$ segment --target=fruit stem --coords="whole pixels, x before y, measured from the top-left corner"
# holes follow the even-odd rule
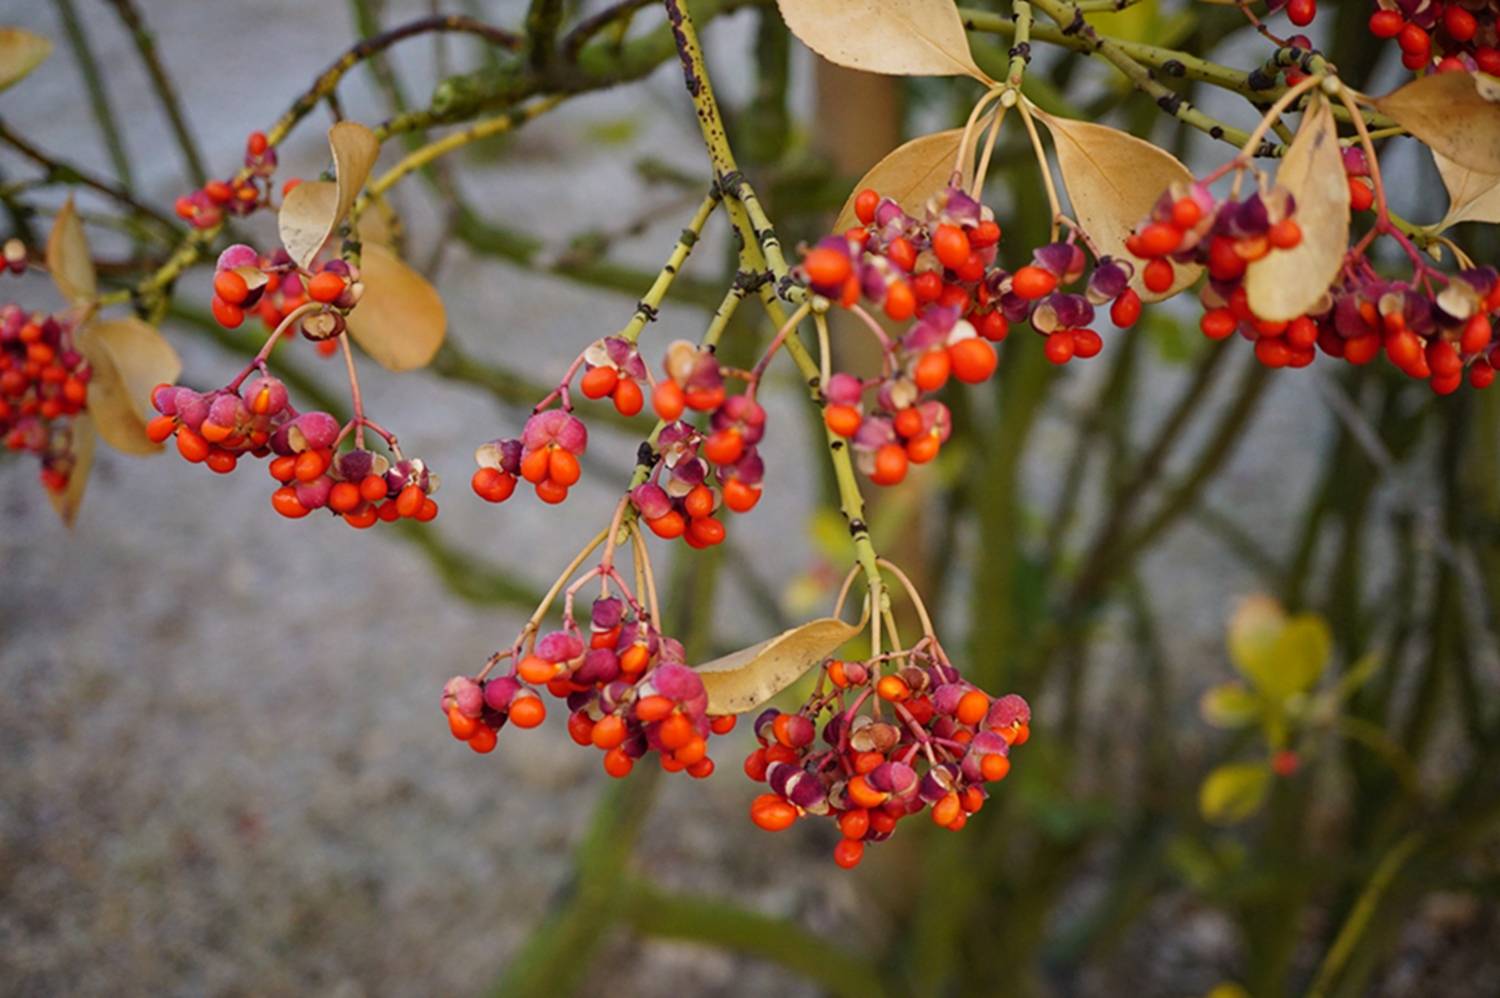
[[[627,528],[631,533],[634,544],[634,559],[637,569],[644,577],[644,588],[649,604],[652,621],[660,622],[660,610],[654,572],[644,534],[636,520],[632,520],[627,523]]]
[[[534,643],[537,631],[555,599],[581,565],[609,536],[608,531],[600,531],[574,557],[549,589],[517,637],[513,647],[513,654],[518,660],[523,654],[523,645],[525,652],[529,652]]]
[[[1050,233],[1048,242],[1056,242],[1059,231],[1058,217],[1062,214],[1057,192],[1048,159],[1035,124],[1030,102],[1023,99],[1019,105],[1020,113],[1031,143],[1043,181],[1050,208],[1049,217]]]
[[[306,302],[285,316],[268,337],[258,352],[241,372],[226,386],[226,391],[237,392],[252,371],[264,368],[267,359],[285,331],[303,316],[323,307],[321,303],[313,302]]]
[[[1235,160],[1243,166],[1248,166],[1263,138],[1270,129],[1296,100],[1303,94],[1321,85],[1325,77],[1318,75],[1307,77],[1285,91],[1268,109],[1260,122],[1241,144],[1240,152]],[[1363,128],[1363,121],[1356,112],[1355,117],[1359,121],[1359,126]]]
[[[772,358],[786,341],[795,328],[812,310],[812,303],[804,303],[795,310],[789,319],[783,322],[764,353],[750,373],[747,396],[753,401],[762,377]]]
[[[347,330],[339,336],[349,378],[353,416],[352,421],[355,427],[355,445],[357,449],[364,450],[364,434],[365,424],[363,400],[349,336]]]

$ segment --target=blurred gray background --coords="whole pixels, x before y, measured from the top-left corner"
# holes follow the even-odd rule
[[[436,704],[442,682],[510,642],[524,615],[456,597],[414,545],[380,529],[357,534],[321,517],[285,523],[270,510],[272,483],[258,464],[223,479],[168,455],[141,461],[102,451],[75,531],[59,526],[26,460],[0,464],[0,990],[11,994],[467,994],[490,983],[566,881],[569,853],[605,780],[596,755],[571,746],[555,705],[542,731],[503,733],[501,751],[478,758],[450,739]],[[582,98],[524,130],[497,159],[463,159],[462,186],[484,214],[563,248],[572,233],[645,215],[650,223],[617,246],[618,257],[655,270],[690,209],[677,192],[645,184],[631,166],[644,153],[694,173],[704,160],[676,66],[665,66],[643,84]],[[475,500],[466,486],[476,443],[518,430],[524,413],[425,374],[395,377],[362,365],[369,411],[446,478],[434,531],[539,588],[608,514],[635,442],[599,431],[584,484],[560,511],[522,494],[498,509]],[[824,828],[766,837],[745,819],[755,788],[737,773],[749,740],[743,728],[715,752],[721,772],[708,782],[669,779],[643,839],[638,862],[667,885],[721,893],[841,939],[884,930],[886,917],[828,858]],[[232,172],[247,132],[267,125],[354,34],[341,3],[143,1],[214,176]],[[582,346],[627,320],[633,300],[484,259],[455,243],[444,250],[436,280],[449,309],[450,335],[476,357],[523,367],[536,381],[555,376]],[[1206,504],[1231,510],[1253,540],[1281,546],[1291,529],[1277,512],[1309,489],[1329,424],[1311,373],[1280,378]],[[1166,650],[1183,671],[1184,703],[1161,720],[1193,725],[1192,695],[1225,675],[1220,634],[1227,608],[1259,583],[1191,520],[1145,561],[1145,581],[1176,614]],[[806,534],[816,480],[801,395],[784,379],[771,394],[770,488],[760,508],[730,524],[735,544],[774,594],[824,566]],[[594,985],[617,994],[812,994],[816,988],[771,966],[696,946],[621,937],[595,969]],[[109,172],[52,5],[11,0],[0,17],[59,40],[50,62],[0,100],[4,120],[45,148]],[[190,185],[130,40],[101,2],[77,0],[123,120],[142,195],[164,208]],[[1076,424],[1072,407],[1097,381],[1102,365],[1075,365],[1047,412],[1023,473],[1038,516],[1056,492]],[[1160,949],[1209,968],[1234,948],[1226,923],[1207,910],[1164,915]],[[746,92],[752,14],[718,20],[707,32],[715,82],[733,101]],[[752,642],[771,629],[731,564],[714,611],[721,646]],[[243,361],[168,324],[191,385],[222,384]],[[1141,694],[1113,664],[1118,622],[1105,618],[1096,715],[1141,709]],[[442,225],[424,191],[397,195],[415,261],[429,260]],[[325,159],[321,110],[283,147],[283,177],[316,172]],[[378,121],[385,108],[366,73],[355,71],[341,90],[349,117]],[[650,347],[701,333],[702,313],[679,306],[646,332]],[[396,61],[410,81],[431,80],[433,47],[420,40],[398,48]],[[1184,372],[1162,363],[1143,397],[1146,429]],[[912,857],[894,844],[859,874],[875,892]],[[52,292],[42,279],[4,280],[3,294],[42,308]],[[725,238],[718,221],[689,271],[716,273]],[[299,343],[293,353],[341,392],[342,369]],[[491,21],[519,24],[524,2],[488,4]],[[795,93],[810,102],[812,65],[799,50]],[[387,24],[429,12],[426,3],[391,3]],[[939,609],[954,635],[964,633],[964,603]],[[184,300],[207,304],[202,273],[183,283]],[[273,226],[262,216],[244,227],[267,245]],[[1395,569],[1377,550],[1372,576]]]

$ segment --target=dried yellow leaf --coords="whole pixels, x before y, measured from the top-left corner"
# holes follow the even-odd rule
[[[394,372],[425,367],[440,348],[446,333],[446,312],[441,298],[429,282],[397,257],[391,249],[378,243],[366,243],[363,248],[359,273],[365,292],[347,318],[348,330],[356,343],[378,363]]]
[[[66,300],[74,304],[91,302],[97,295],[97,280],[88,242],[82,223],[77,214],[70,194],[55,218],[48,240],[45,252],[46,265],[55,285]]]
[[[1374,101],[1376,108],[1394,120],[1435,152],[1447,157],[1459,165],[1482,173],[1500,175],[1500,93],[1500,81],[1481,73],[1450,72],[1431,74],[1417,79]]]
[[[1075,220],[1102,254],[1127,260],[1135,259],[1125,250],[1126,239],[1137,225],[1149,215],[1159,196],[1173,184],[1190,184],[1193,175],[1178,159],[1148,142],[1109,126],[1052,116],[1033,109],[1031,113],[1044,122],[1052,133],[1059,166]],[[1170,297],[1196,281],[1202,270],[1198,265],[1176,265],[1174,282],[1164,293],[1151,293],[1141,285],[1142,268],[1138,265],[1132,284],[1145,301],[1157,301]]]
[[[909,214],[920,215],[924,205],[931,196],[946,188],[953,178],[954,164],[959,161],[959,147],[964,132],[961,128],[914,138],[889,153],[862,177],[843,206],[833,231],[842,232],[855,225],[854,201],[860,191],[868,188],[894,200]],[[966,187],[972,179],[972,154],[964,157],[964,174],[959,180]],[[971,136],[970,150],[975,136]]]
[[[937,76],[966,75],[992,86],[993,82],[973,61],[963,23],[952,0],[778,0],[780,12],[789,29],[809,48],[831,62],[876,74]]]
[[[1462,222],[1500,222],[1500,175],[1484,173],[1462,166],[1434,150],[1434,160],[1449,196],[1449,207],[1437,227],[1440,232]]]
[[[161,445],[153,442],[146,436],[146,425],[153,414],[149,395],[158,384],[175,382],[181,370],[180,360],[175,350],[154,327],[139,318],[92,321],[78,334],[78,347],[88,360],[92,370],[88,393],[88,410],[93,416],[99,436],[114,449],[130,454],[151,454],[161,450]]]
[[[1323,299],[1342,266],[1349,244],[1350,210],[1348,184],[1344,174],[1335,121],[1329,103],[1320,96],[1308,108],[1276,174],[1277,185],[1289,191],[1295,200],[1295,219],[1301,231],[1301,241],[1289,250],[1274,250],[1248,266],[1244,280],[1248,304],[1257,316],[1268,321],[1289,321],[1308,312]]]
[[[829,656],[858,632],[859,628],[835,617],[813,620],[760,643],[698,666],[697,671],[708,694],[708,713],[713,714],[737,714],[752,710],[771,699]]]
[[[53,46],[49,39],[21,28],[11,27],[0,27],[0,91],[4,90],[28,75],[50,55]]]
[[[66,486],[59,492],[47,491],[48,497],[65,526],[71,528],[74,524],[91,471],[95,452],[96,434],[88,412],[83,412],[74,417],[69,430],[71,437],[71,451],[73,463]]]
[[[300,267],[307,267],[343,220],[366,181],[379,153],[379,140],[369,128],[356,122],[346,121],[331,127],[328,137],[335,169],[335,182],[318,181],[299,184],[285,199],[278,217],[278,229],[284,247]]]

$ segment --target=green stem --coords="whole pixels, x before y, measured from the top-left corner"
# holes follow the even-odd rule
[[[636,342],[643,328],[656,318],[660,307],[681,268],[701,236],[703,228],[722,200],[716,186],[704,199],[677,240],[667,260],[650,288],[641,298],[632,317],[617,335],[632,343]]]
[[[774,231],[747,179],[738,170],[705,66],[692,19],[682,0],[664,0],[668,18],[674,28],[678,53],[688,92],[694,105],[703,138],[714,172],[730,201],[725,206],[742,240],[742,260],[750,272],[769,272],[775,281],[762,284],[759,290],[765,308],[778,330],[787,323],[787,315],[778,294],[791,301],[802,297],[802,288],[792,283]],[[872,608],[883,605],[884,598],[878,559],[865,517],[864,501],[846,442],[831,431],[825,433],[840,498],[840,508],[847,521],[855,549],[872,598]],[[823,405],[823,389],[819,365],[794,329],[785,339],[785,350],[807,383],[814,404]]]
[[[181,230],[172,218],[139,201],[126,189],[120,185],[104,179],[40,149],[0,120],[0,141],[10,146],[23,156],[47,170],[49,182],[80,185],[94,190],[129,208],[138,215],[149,218],[175,233]]]
[[[700,943],[759,957],[797,972],[836,995],[852,998],[878,998],[889,993],[870,956],[852,953],[824,941],[798,923],[727,905],[720,900],[667,892],[641,879],[632,879],[623,888],[620,916],[640,935]]]
[[[574,994],[582,983],[597,949],[607,940],[609,927],[619,915],[625,880],[625,870],[655,796],[661,770],[654,766],[642,766],[639,772],[622,781],[615,781],[602,795],[588,831],[575,854],[571,874],[552,910],[535,928],[518,953],[510,960],[495,993],[506,998],[523,998],[534,995],[540,998]]]
[[[1243,145],[1248,137],[1247,133],[1217,120],[1199,110],[1179,94],[1157,82],[1150,70],[1114,40],[1098,34],[1078,7],[1070,0],[1030,0],[1049,16],[1066,35],[1076,34],[1082,37],[1094,53],[1106,60],[1129,79],[1133,86],[1153,99],[1164,112],[1216,139],[1221,139],[1237,146]]]
[[[99,64],[94,54],[73,0],[53,0],[88,93],[92,112],[102,136],[117,178],[122,189],[129,191],[133,188],[132,168],[99,69]]]
[[[554,59],[556,39],[563,15],[563,0],[531,0],[525,23],[528,39],[528,61],[535,70],[545,70]]]
[[[1013,9],[1015,14],[1012,47],[1010,51],[1010,61],[1005,83],[1011,90],[1020,91],[1025,72],[1031,57],[1030,41],[1033,24],[1033,13],[1031,5],[1027,0],[1014,0]]]
[[[188,126],[178,94],[157,53],[155,38],[132,0],[109,0],[126,28],[131,34],[175,137],[191,176],[198,185],[203,185],[208,178],[200,152]]]
[[[1416,830],[1399,839],[1381,860],[1349,914],[1320,966],[1307,993],[1309,998],[1326,998],[1375,916],[1384,898],[1405,865],[1424,843],[1426,834]]]

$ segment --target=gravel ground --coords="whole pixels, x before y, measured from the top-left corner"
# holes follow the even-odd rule
[[[76,531],[64,533],[21,463],[0,467],[0,679],[0,990],[14,994],[467,994],[492,981],[563,882],[569,852],[605,779],[590,754],[573,751],[556,721],[483,760],[454,748],[433,705],[444,677],[475,665],[519,627],[520,615],[455,600],[412,546],[323,522],[277,523],[259,469],[222,481],[173,459],[139,461],[103,454]],[[220,173],[250,129],[263,124],[350,37],[342,5],[267,1],[230,5],[146,0],[164,58],[180,72],[194,127]],[[465,183],[491,216],[557,239],[599,220],[599,205],[653,203],[619,153],[590,139],[603,126],[650,107],[632,147],[696,170],[702,155],[670,69],[644,87],[585,100],[528,129],[503,168],[473,168]],[[764,840],[742,819],[750,788],[732,776],[701,784],[670,780],[648,826],[642,863],[673,886],[722,893],[831,933],[867,927],[850,878],[825,861],[826,840],[810,832]],[[519,423],[478,394],[413,376],[371,374],[366,389],[377,417],[451,480],[438,525],[447,539],[502,561],[537,586],[611,502],[608,481],[585,483],[562,517],[523,499],[499,513],[463,499],[472,446]],[[440,277],[455,337],[478,356],[557,371],[582,343],[624,321],[629,302],[452,252]],[[1267,545],[1286,540],[1265,483],[1310,483],[1326,428],[1310,378],[1282,378],[1212,496]],[[1182,611],[1168,648],[1177,661],[1216,663],[1224,608],[1255,585],[1210,538],[1192,527],[1177,531],[1146,564],[1146,582]],[[812,994],[811,988],[771,967],[688,945],[652,943],[610,953],[595,984],[619,994]],[[99,4],[83,3],[149,197],[164,205],[183,187],[172,145],[128,42]],[[44,145],[106,171],[68,53],[64,49],[4,102],[7,121]],[[766,577],[783,580],[809,568],[810,554],[796,539],[809,499],[801,448],[783,438],[770,454],[777,492],[735,531]],[[1028,490],[1040,505],[1055,491],[1074,428],[1064,403],[1048,414],[1025,470]],[[181,335],[189,380],[224,381],[236,361]],[[622,250],[654,268],[685,214],[676,209]],[[724,642],[758,637],[744,599],[732,592],[718,612]],[[323,155],[310,129],[292,145],[286,173],[312,170]],[[5,17],[58,36],[50,5],[29,4]],[[711,37],[733,67],[748,22],[743,16]],[[772,420],[799,436],[795,391],[774,392]],[[374,95],[357,78],[344,101],[350,116],[378,117]],[[1121,686],[1125,656],[1105,651],[1100,693]],[[695,335],[695,315],[667,315],[652,336]],[[434,222],[413,202],[408,216],[419,248],[430,246]],[[1143,404],[1169,397],[1179,374],[1163,368]],[[1227,944],[1211,920],[1195,953],[1211,957]],[[634,445],[607,438],[595,448],[623,467]],[[1074,377],[1062,399],[1078,399],[1101,370],[1093,365]],[[1218,676],[1217,666],[1184,677],[1184,700]],[[420,70],[428,51],[419,43],[402,64]],[[390,18],[425,12],[425,4],[399,3]],[[498,19],[516,21],[524,4],[511,2]],[[743,750],[721,750],[726,771]]]

